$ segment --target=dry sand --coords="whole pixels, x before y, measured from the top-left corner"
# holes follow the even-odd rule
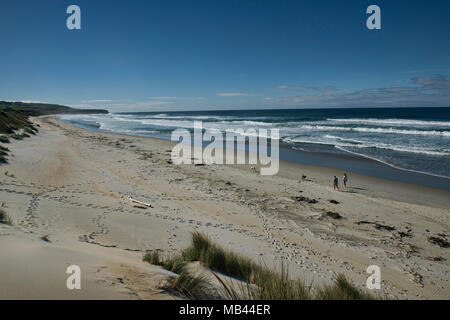
[[[0,203],[14,221],[12,226],[0,224],[0,299],[173,299],[177,297],[159,288],[171,273],[141,261],[146,250],[160,250],[167,254],[188,246],[191,231],[202,231],[224,246],[272,266],[289,265],[290,272],[315,286],[331,282],[338,273],[343,273],[358,287],[365,288],[368,265],[377,265],[381,268],[382,288],[377,294],[400,299],[450,299],[450,250],[429,242],[428,237],[435,236],[449,240],[450,192],[349,173],[350,185],[347,190],[333,191],[330,178],[335,175],[342,176],[343,171],[326,168],[300,165],[282,161],[279,174],[275,176],[261,176],[246,166],[211,165],[207,166],[174,165],[169,162],[173,144],[169,141],[84,130],[50,117],[32,119],[41,126],[39,135],[7,145],[12,153],[9,164],[0,166]],[[66,289],[66,267],[74,264],[80,266],[82,274],[82,290]],[[139,209],[128,197],[151,204],[153,208]],[[326,212],[339,213],[341,220],[326,216]],[[298,197],[316,199],[315,204]],[[373,224],[357,224],[360,220],[379,224]],[[389,231],[379,225],[396,228]],[[48,236],[49,242],[42,240],[41,236]],[[300,181],[303,174],[308,178]]]

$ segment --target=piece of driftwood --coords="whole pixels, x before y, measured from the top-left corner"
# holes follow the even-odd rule
[[[147,208],[152,208],[152,205],[148,203],[145,203],[141,201],[134,199],[130,197],[128,199],[132,202],[136,203],[142,206],[149,207]]]

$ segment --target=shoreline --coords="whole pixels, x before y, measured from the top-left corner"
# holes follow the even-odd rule
[[[347,172],[352,177],[357,177],[357,184],[363,183],[366,187],[372,184],[379,187],[379,190],[374,190],[379,196],[397,200],[405,200],[394,193],[401,193],[405,189],[412,190],[418,188],[417,196],[412,199],[413,202],[423,197],[424,193],[438,194],[438,197],[427,197],[426,202],[415,202],[429,205],[436,202],[443,205],[443,207],[450,207],[450,200],[446,200],[450,195],[450,189],[433,187],[419,184],[363,174],[355,172],[351,169],[343,169],[327,166],[313,165],[306,163],[301,163],[280,158],[280,174],[282,167],[286,167],[290,168],[289,173],[283,176],[297,176],[299,181],[301,179],[302,171],[319,173],[324,172],[328,172],[328,180],[325,175],[321,175],[320,183],[332,185],[332,176],[337,175],[341,179],[343,173]],[[88,128],[81,127],[77,124],[73,124],[58,118],[57,120],[84,130],[99,132],[106,134],[129,137],[165,142],[169,146],[173,146],[177,143],[165,138],[159,137],[126,134]],[[414,175],[423,175],[435,178],[441,178],[423,173],[418,173],[399,168],[394,169]],[[367,162],[374,162],[391,168],[391,166],[369,158],[361,157],[360,161]],[[331,159],[336,158],[336,155],[327,154],[323,155],[319,156],[326,159],[331,157]],[[384,190],[384,185],[396,185],[395,189],[390,188],[386,193]],[[284,148],[280,145],[280,154]],[[243,165],[248,169],[251,165]],[[347,155],[340,155],[346,159]],[[246,151],[246,157],[248,157],[248,151]],[[309,154],[313,152],[305,152]],[[281,166],[282,162],[285,166]],[[353,184],[350,180],[349,184]],[[443,178],[450,181],[450,179]]]
[[[342,175],[339,170],[315,166],[301,165],[281,160],[279,175],[266,177],[253,173],[248,165],[175,166],[169,163],[171,147],[176,142],[82,129],[51,117],[32,119],[41,125],[39,135],[12,143],[10,163],[0,167],[3,178],[0,197],[13,221],[13,226],[0,225],[0,251],[5,258],[0,261],[0,268],[8,271],[0,275],[0,298],[81,297],[103,299],[119,298],[134,299],[174,298],[158,290],[158,281],[168,275],[161,268],[142,263],[142,255],[148,250],[158,250],[170,254],[184,248],[192,231],[204,232],[221,245],[274,267],[286,263],[293,275],[303,277],[307,283],[329,284],[338,273],[343,273],[357,286],[364,289],[367,277],[366,268],[370,265],[380,265],[382,274],[382,290],[376,293],[399,299],[449,299],[449,251],[426,240],[439,234],[449,236],[449,191],[382,179],[351,173],[349,190],[337,192],[332,190],[330,174]],[[29,277],[52,279],[56,264],[65,266],[78,262],[86,274],[89,290],[71,293],[42,281],[37,286]],[[26,276],[23,269],[14,267],[20,261],[38,266],[39,273]],[[128,196],[153,205],[147,209],[137,208],[128,200]],[[29,253],[36,252],[52,252],[51,259],[43,260]],[[391,231],[376,228],[363,221],[393,227]],[[337,220],[327,216],[327,212],[337,212],[343,217]],[[40,240],[43,235],[49,235],[50,243]],[[60,281],[64,280],[64,270],[60,270]],[[317,201],[310,204],[301,197]],[[298,182],[303,173],[307,180]]]
[[[294,148],[290,145],[284,142],[280,142],[280,161],[286,161],[302,165],[309,165],[351,172],[370,177],[386,179],[387,180],[401,182],[450,191],[450,177],[398,167],[392,164],[373,158],[348,151],[342,151],[346,153],[338,154],[329,152],[307,151],[298,148]],[[143,137],[168,141],[171,142],[170,137],[154,135],[136,135],[124,133],[118,133],[101,129],[92,125],[80,123],[75,121],[59,119],[60,120],[83,129],[87,130],[137,137]]]

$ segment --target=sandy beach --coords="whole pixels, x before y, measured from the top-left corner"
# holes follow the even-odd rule
[[[378,265],[381,269],[382,287],[375,294],[397,299],[450,299],[450,250],[429,241],[430,236],[449,240],[450,191],[353,174],[349,168],[350,183],[348,187],[334,192],[331,182],[334,175],[341,177],[345,171],[280,161],[280,173],[274,176],[261,176],[245,165],[173,165],[170,160],[173,143],[169,141],[86,130],[63,122],[52,116],[31,119],[41,130],[36,136],[7,144],[12,154],[8,163],[0,166],[0,204],[12,219],[13,225],[0,224],[0,299],[177,299],[160,287],[171,272],[141,261],[146,250],[159,250],[166,254],[174,253],[188,245],[191,232],[201,231],[223,246],[271,266],[279,267],[282,262],[288,265],[291,274],[302,278],[313,286],[330,283],[341,272],[358,287],[366,289],[367,266]],[[66,289],[66,267],[79,264],[82,274],[82,290]],[[131,201],[129,197],[150,204],[151,208],[142,208]]]

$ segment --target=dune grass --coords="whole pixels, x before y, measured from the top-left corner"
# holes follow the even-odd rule
[[[210,295],[207,288],[210,288],[210,284],[204,275],[197,275],[192,273],[188,271],[184,268],[182,272],[178,274],[179,275],[171,280],[170,284],[170,288],[181,293],[186,297],[190,299],[199,300],[209,299]]]
[[[4,209],[0,208],[0,223],[9,225],[13,225],[12,220],[9,216]]]
[[[24,137],[20,134],[14,134],[16,133],[12,134],[9,136],[13,139],[18,140],[23,140]]]
[[[253,277],[253,282],[243,281],[245,282],[238,282],[230,280],[226,281],[214,272],[214,275],[223,288],[223,299],[240,300],[310,300],[314,298],[311,292],[311,287],[306,286],[303,282],[297,279],[291,279],[287,268],[283,264],[279,270],[272,270],[266,267],[255,271]]]
[[[339,275],[333,285],[323,287],[318,290],[316,294],[316,298],[320,300],[375,300],[374,296],[366,292],[362,291],[350,284],[347,280],[343,275]]]
[[[281,264],[280,270],[275,270],[255,262],[249,258],[222,247],[213,242],[210,238],[201,233],[195,232],[192,236],[191,245],[178,255],[163,259],[158,252],[147,253],[144,257],[144,261],[164,267],[164,268],[180,275],[178,281],[188,283],[188,289],[194,291],[197,285],[201,287],[200,292],[205,295],[206,280],[185,279],[194,276],[186,272],[186,266],[188,262],[199,261],[203,266],[231,277],[235,278],[240,281],[226,281],[217,274],[213,273],[223,288],[221,298],[225,299],[266,300],[373,300],[374,296],[359,289],[352,285],[343,275],[339,275],[335,282],[331,285],[315,288],[308,286],[300,279],[291,279],[288,268]],[[177,288],[184,288],[179,283]]]
[[[12,139],[19,140],[23,140],[25,138],[29,138],[30,136],[29,134],[25,133],[18,134],[14,133],[12,134],[10,134],[10,136]]]
[[[0,163],[7,163],[7,153],[4,151],[0,150]]]
[[[203,265],[211,269],[252,283],[256,274],[262,272],[263,268],[251,260],[251,259],[236,253],[230,250],[224,249],[213,242],[205,235],[201,233],[195,232],[192,235],[191,246],[185,249],[181,253],[181,257],[186,261],[198,261]]]
[[[9,151],[9,149],[0,145],[0,162],[6,162],[7,151],[8,153]]]
[[[152,251],[146,253],[143,258],[143,261],[147,262],[151,264],[157,265],[161,265],[162,259],[159,252],[157,251]]]
[[[30,127],[31,123],[28,119],[28,114],[21,112],[17,112],[13,110],[2,110],[0,107],[0,133],[9,134],[13,134],[17,130],[22,129],[20,128]]]
[[[7,143],[9,142],[9,137],[19,140],[30,136],[35,134],[39,131],[29,119],[30,113],[22,110],[15,110],[9,107],[3,108],[1,106],[2,102],[0,102],[0,134],[4,134],[0,136],[0,142]]]
[[[0,145],[0,163],[7,163],[7,157],[8,153],[6,152],[9,152],[9,149]]]
[[[162,258],[159,252],[157,251],[151,251],[153,252],[146,253],[143,258],[143,261],[147,262],[151,264],[162,266],[165,269],[172,272],[179,274],[184,270],[187,264],[187,262],[182,260],[181,256],[175,256],[166,258]]]
[[[24,128],[25,133],[32,134],[30,135],[34,135],[38,132],[38,128],[37,130],[33,125],[29,125],[31,126]]]
[[[143,261],[156,265],[162,266],[165,269],[177,274],[178,276],[171,278],[165,289],[172,290],[182,294],[184,296],[189,299],[201,300],[202,299],[208,299],[209,295],[207,291],[210,285],[204,275],[198,275],[191,272],[187,269],[187,262],[183,260],[181,256],[175,256],[164,258],[163,259],[157,250],[144,254]]]
[[[30,113],[23,110],[15,110],[10,103],[0,101],[0,143],[10,143],[10,139],[22,140],[36,134],[38,130],[29,119]],[[0,164],[7,163],[7,152],[8,150],[1,146],[0,147]]]

